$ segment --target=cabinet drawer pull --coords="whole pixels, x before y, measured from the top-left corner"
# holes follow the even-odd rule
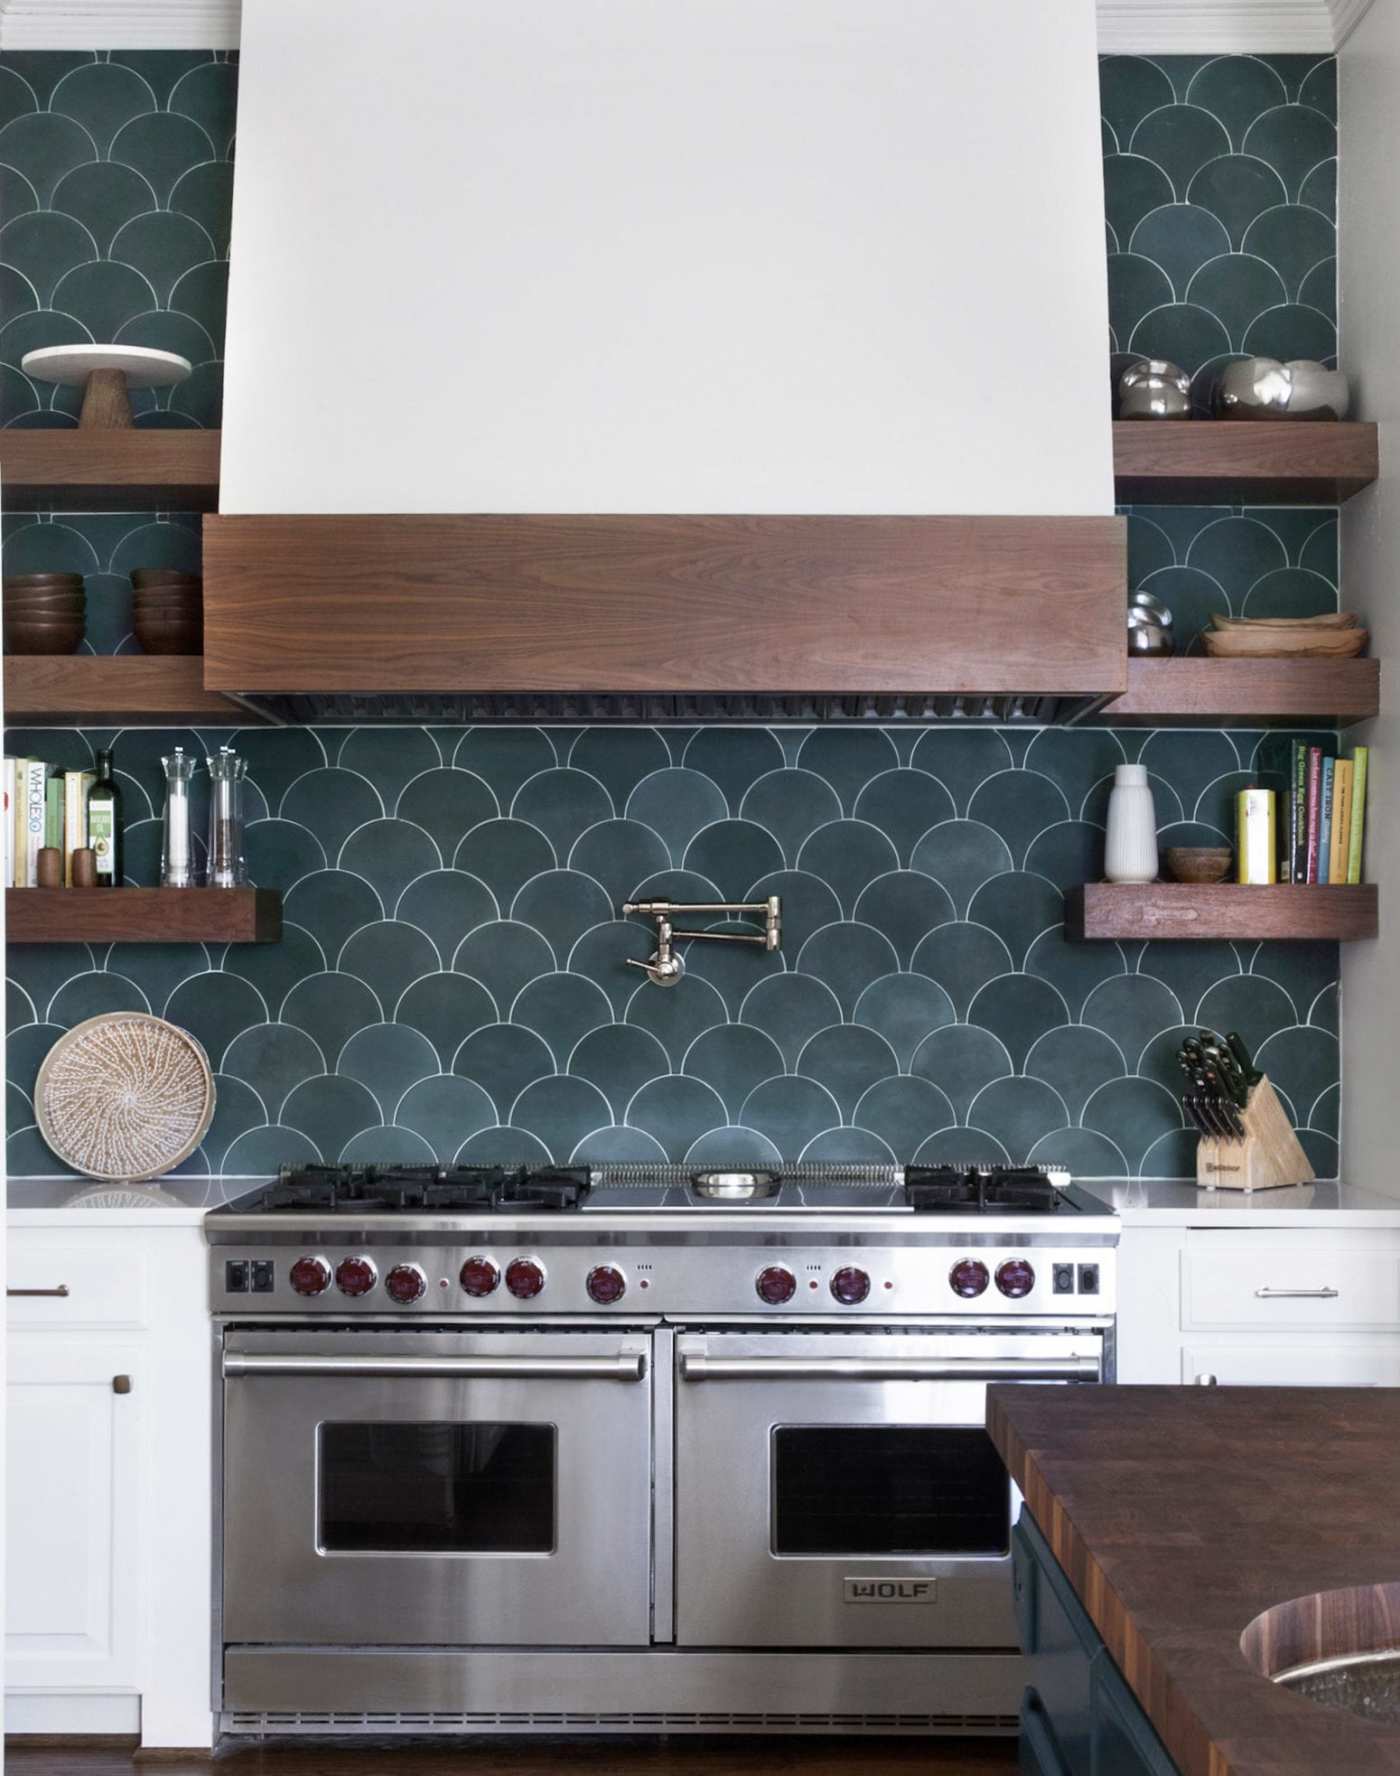
[[[118,1374],[113,1377],[112,1384],[113,1393],[119,1395],[129,1395],[132,1390],[132,1380],[130,1375]]]
[[[1256,1299],[1334,1299],[1339,1297],[1339,1290],[1330,1286],[1323,1286],[1318,1288],[1284,1289],[1263,1286],[1255,1290]]]
[[[24,1288],[6,1287],[6,1298],[67,1298],[70,1294],[69,1286],[64,1282],[55,1287],[49,1288]]]

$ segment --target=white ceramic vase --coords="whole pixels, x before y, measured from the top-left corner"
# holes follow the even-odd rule
[[[1105,872],[1107,881],[1118,883],[1148,883],[1158,879],[1159,863],[1155,810],[1146,767],[1138,764],[1117,765],[1108,809]]]

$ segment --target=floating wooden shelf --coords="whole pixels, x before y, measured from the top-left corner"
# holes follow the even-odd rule
[[[1160,883],[1137,885],[1097,883],[1070,890],[1066,898],[1066,935],[1071,941],[1256,940],[1346,941],[1378,935],[1378,897],[1375,885],[1320,887],[1284,885],[1243,886],[1230,883],[1211,885]]]
[[[1378,478],[1377,427],[1371,422],[1339,422],[1190,420],[1186,421],[1116,421],[1113,426],[1116,492],[1121,503],[1340,503]]]
[[[256,888],[210,889],[123,888],[117,889],[10,889],[6,891],[7,940],[11,943],[88,943],[155,942],[267,943],[279,941],[282,927],[281,895],[278,891]]]
[[[10,428],[0,431],[0,471],[7,511],[161,510],[216,511],[218,504],[221,433],[215,430],[184,429],[78,430]]]
[[[4,697],[7,722],[13,726],[72,724],[121,727],[207,723],[243,726],[263,720],[227,696],[204,690],[202,656],[104,655],[78,654],[4,657]]]
[[[1296,726],[1314,721],[1350,724],[1373,717],[1379,713],[1380,661],[1373,659],[1219,659],[1191,657],[1129,659],[1127,694],[1107,704],[1096,716],[1098,722],[1135,725],[1208,724],[1237,721],[1246,726]]]

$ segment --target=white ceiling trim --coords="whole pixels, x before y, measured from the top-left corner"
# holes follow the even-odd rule
[[[1097,0],[1099,49],[1105,53],[1330,53],[1341,45],[1371,5],[1373,0]]]
[[[1099,47],[1105,53],[1327,52],[1341,46],[1373,0],[1097,0]],[[241,0],[0,0],[0,49],[234,48],[238,47]]]
[[[0,0],[0,49],[230,49],[238,47],[241,0]]]

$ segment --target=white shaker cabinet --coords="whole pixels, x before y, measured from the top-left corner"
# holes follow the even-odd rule
[[[1349,1227],[1341,1214],[1308,1227],[1123,1226],[1120,1247],[1120,1303],[1117,1350],[1119,1382],[1299,1386],[1400,1386],[1400,1213],[1394,1226]]]
[[[141,1732],[143,1746],[203,1748],[211,1743],[210,1685],[211,1333],[207,1310],[206,1253],[197,1217],[151,1211],[24,1211],[9,1217],[7,1262],[6,1726],[9,1733]]]

